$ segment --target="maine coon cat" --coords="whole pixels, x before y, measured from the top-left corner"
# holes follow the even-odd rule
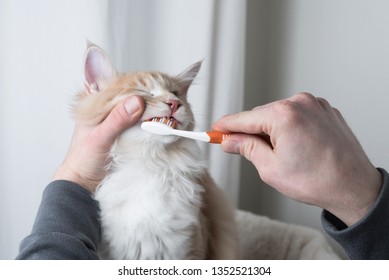
[[[182,73],[174,77],[158,72],[139,72],[120,74],[112,66],[103,50],[95,45],[89,44],[86,52],[85,69],[85,91],[78,93],[73,110],[75,118],[79,121],[95,124],[99,123],[106,117],[113,107],[129,96],[134,94],[142,96],[145,101],[145,111],[138,124],[124,132],[116,141],[110,152],[111,161],[108,174],[96,191],[95,198],[100,203],[102,232],[101,257],[111,259],[231,259],[238,258],[238,243],[233,210],[225,198],[223,192],[217,188],[209,174],[196,142],[174,136],[157,136],[144,131],[140,128],[141,122],[157,117],[169,117],[179,129],[192,130],[194,126],[194,117],[187,99],[188,89],[200,69],[201,62],[194,64]]]

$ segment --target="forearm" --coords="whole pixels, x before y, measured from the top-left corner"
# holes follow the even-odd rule
[[[100,225],[98,215],[98,204],[91,196],[89,192],[78,185],[68,181],[54,181],[46,187],[31,234],[22,241],[20,247],[20,252],[16,259],[98,259],[97,247],[100,237]]]
[[[348,227],[339,219],[328,211],[323,211],[322,216],[322,220],[323,226],[327,233],[339,243],[345,250],[348,255],[351,259],[389,259],[389,243],[388,239],[389,233],[389,175],[384,169],[379,169],[382,175],[382,186],[380,194],[374,205],[370,210],[368,214],[359,221],[350,227]]]

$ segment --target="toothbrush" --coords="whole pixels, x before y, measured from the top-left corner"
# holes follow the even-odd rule
[[[180,130],[176,129],[175,130],[176,122],[174,119],[170,119],[166,117],[161,118],[154,118],[150,120],[145,121],[141,124],[141,128],[146,131],[154,134],[161,135],[174,135],[187,138],[201,141],[211,143],[219,144],[230,134],[225,134],[221,132],[217,131],[197,132]]]

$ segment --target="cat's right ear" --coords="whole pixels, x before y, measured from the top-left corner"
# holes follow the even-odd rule
[[[177,76],[175,77],[178,79],[182,86],[183,92],[185,92],[186,93],[193,81],[197,75],[200,69],[201,65],[203,61],[200,61],[192,65],[183,72]]]
[[[117,72],[116,72],[104,51],[98,46],[93,44],[88,41],[87,51],[86,49],[84,72],[85,74],[85,89],[88,94],[94,94],[103,90],[105,86],[117,76]]]

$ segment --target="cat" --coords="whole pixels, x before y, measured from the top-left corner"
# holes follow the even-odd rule
[[[238,235],[234,215],[234,211],[222,192],[215,184],[208,172],[200,150],[195,141],[172,136],[157,136],[142,130],[140,124],[155,117],[168,117],[176,124],[178,129],[194,130],[194,117],[187,99],[187,92],[200,69],[201,62],[195,63],[179,75],[173,77],[160,72],[137,72],[121,74],[114,69],[105,52],[96,45],[89,43],[85,54],[85,90],[77,94],[73,110],[74,117],[79,122],[98,124],[107,116],[113,107],[132,95],[139,95],[145,100],[145,110],[139,122],[119,136],[112,148],[109,155],[112,160],[108,167],[108,173],[94,194],[94,198],[99,202],[102,231],[102,239],[99,254],[103,259],[237,259],[239,255]]]

